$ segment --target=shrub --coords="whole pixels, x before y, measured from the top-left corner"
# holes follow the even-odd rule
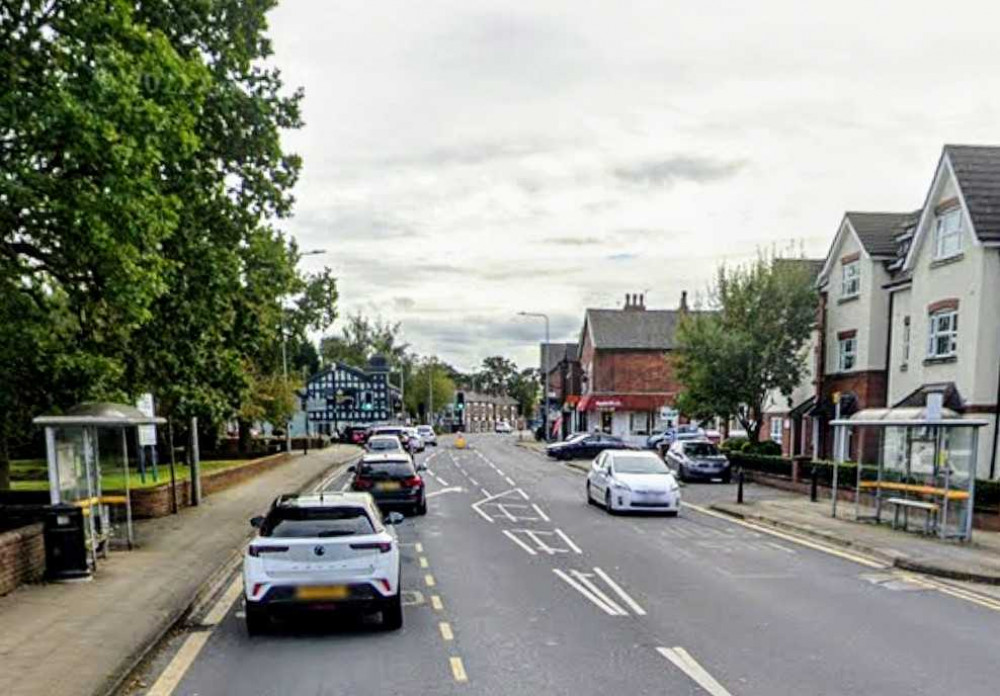
[[[733,451],[738,452],[742,451],[743,445],[748,442],[747,438],[741,437],[734,437],[724,440],[719,446],[721,450],[728,452]]]
[[[772,441],[763,441],[759,442],[747,441],[741,447],[742,452],[748,454],[753,454],[767,456],[782,456],[781,446],[777,443]]]
[[[728,457],[733,467],[741,467],[747,471],[754,471],[791,478],[792,462],[786,458],[765,455],[731,452]]]

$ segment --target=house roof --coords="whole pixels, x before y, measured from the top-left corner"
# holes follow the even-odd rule
[[[540,364],[544,372],[552,372],[563,360],[576,360],[578,350],[577,343],[542,343],[540,346]]]
[[[595,349],[668,350],[675,348],[675,334],[682,312],[678,310],[630,310],[608,309],[587,309],[585,317],[585,331],[589,331]]]
[[[865,250],[870,255],[874,257],[895,257],[898,247],[897,237],[919,220],[921,210],[913,212],[898,213],[894,212],[847,212],[846,216]]]
[[[928,393],[943,393],[943,405],[947,408],[959,413],[963,412],[965,406],[964,401],[954,382],[940,382],[936,383],[927,383],[920,386],[895,404],[892,408],[913,407],[922,407],[926,405]]]
[[[983,242],[1000,242],[1000,147],[992,146],[945,145],[944,151],[950,162],[979,240]]]

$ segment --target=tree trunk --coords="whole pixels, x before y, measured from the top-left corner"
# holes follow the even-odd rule
[[[10,473],[10,464],[9,443],[6,434],[0,434],[0,490],[6,490],[11,488]]]

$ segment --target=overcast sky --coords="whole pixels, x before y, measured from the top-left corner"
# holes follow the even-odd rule
[[[542,322],[515,316],[520,309],[550,314],[553,340],[576,340],[586,307],[618,307],[627,292],[646,292],[649,308],[675,308],[682,289],[704,293],[718,263],[745,261],[761,247],[800,250],[822,258],[845,210],[911,210],[921,205],[943,143],[1000,144],[1000,55],[995,47],[998,12],[990,2],[807,2],[548,1],[285,0],[270,16],[276,59],[289,85],[305,87],[304,128],[287,136],[287,147],[305,158],[295,218],[285,224],[304,249],[325,248],[327,255],[303,260],[308,270],[331,265],[339,280],[342,314],[355,309],[403,322],[405,337],[419,353],[434,353],[467,370],[489,354],[504,354],[523,365],[536,365]]]

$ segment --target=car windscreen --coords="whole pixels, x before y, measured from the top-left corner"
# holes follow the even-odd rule
[[[623,474],[665,474],[670,471],[663,462],[654,456],[616,456],[613,460],[613,467],[615,472]]]
[[[571,436],[564,441],[567,443],[574,443],[579,442],[583,440],[588,437],[588,433],[579,433]]]
[[[338,508],[275,508],[268,514],[259,534],[264,537],[285,538],[306,538],[347,536],[372,534],[375,530],[365,510],[355,507],[342,507]]]
[[[414,466],[408,462],[398,461],[393,461],[389,462],[379,462],[363,463],[359,466],[358,471],[359,475],[370,478],[390,478],[395,479],[408,478],[416,475]]]
[[[433,431],[434,432],[432,428],[428,426],[423,426],[425,427],[419,427],[417,430],[418,433],[423,434],[433,434]]]
[[[369,440],[368,447],[370,451],[396,451],[401,450],[401,444],[396,438],[374,438]]]
[[[693,457],[710,457],[719,455],[719,451],[714,444],[705,442],[696,442],[694,443],[688,443],[684,445],[684,450],[687,455]]]

